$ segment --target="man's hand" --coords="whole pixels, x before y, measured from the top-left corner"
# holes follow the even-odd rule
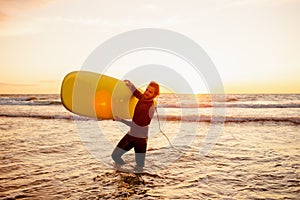
[[[120,117],[116,116],[114,116],[113,121],[120,121],[122,119]]]
[[[130,88],[134,85],[130,82],[132,81],[126,80],[124,80],[124,82],[126,85],[127,86]]]

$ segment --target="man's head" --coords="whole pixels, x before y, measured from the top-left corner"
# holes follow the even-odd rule
[[[146,89],[144,93],[144,98],[147,100],[151,100],[155,98],[155,97],[159,95],[159,87],[158,83],[157,83],[153,81],[152,80]]]

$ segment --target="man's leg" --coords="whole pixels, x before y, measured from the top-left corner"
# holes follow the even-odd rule
[[[137,166],[142,168],[143,166],[144,168],[145,160],[147,145],[147,138],[136,138],[134,143],[135,143],[134,149],[135,151],[135,158]]]
[[[121,165],[125,164],[124,160],[121,158],[123,155],[124,154],[132,148],[133,148],[133,142],[131,140],[129,135],[127,133],[120,141],[114,150],[111,156],[112,156],[112,158],[117,164]]]

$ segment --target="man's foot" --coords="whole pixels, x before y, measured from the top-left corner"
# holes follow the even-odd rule
[[[135,166],[134,171],[138,173],[142,173],[143,171],[143,166],[137,166],[139,165]]]
[[[122,164],[117,164],[119,163],[114,162],[114,168],[117,170],[121,170],[122,166]]]

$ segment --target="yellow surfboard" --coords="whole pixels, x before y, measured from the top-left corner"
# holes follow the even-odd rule
[[[74,113],[79,115],[101,119],[111,119],[115,116],[122,118],[132,118],[135,107],[138,100],[133,96],[130,90],[123,81],[101,74],[91,72],[83,71],[75,71],[66,75],[62,83],[61,90],[61,97],[62,103],[66,109]]]

